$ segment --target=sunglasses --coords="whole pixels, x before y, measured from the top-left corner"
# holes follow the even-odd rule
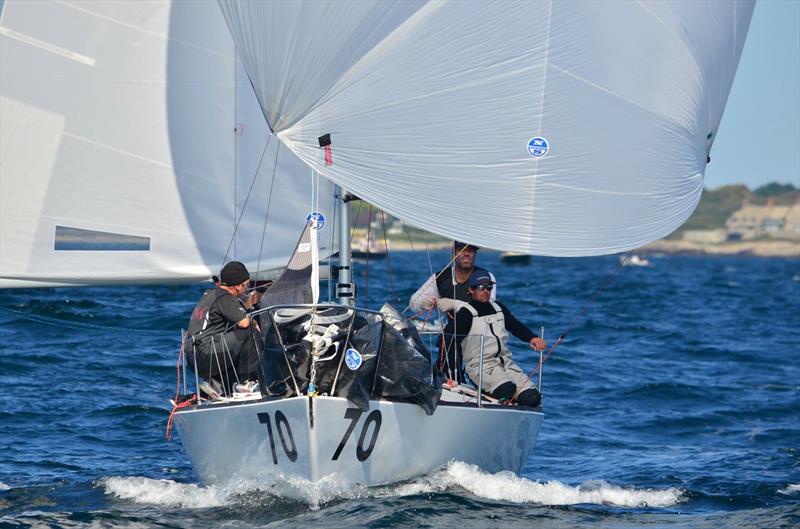
[[[481,284],[471,288],[477,291],[481,291],[486,290],[490,291],[494,288],[492,284],[486,285]]]

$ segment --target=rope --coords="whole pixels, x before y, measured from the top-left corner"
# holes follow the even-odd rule
[[[393,284],[393,279],[392,274],[390,254],[388,246],[388,240],[385,223],[385,215],[383,211],[381,211],[381,221],[383,230],[384,238],[384,243],[387,261],[388,277],[392,299],[399,303],[399,298],[396,294]]]
[[[171,441],[171,437],[172,429],[174,422],[174,415],[177,410],[195,405],[197,402],[197,395],[193,394],[189,399],[180,403],[175,403],[173,408],[169,416],[166,429],[166,437],[167,441]]]
[[[224,265],[227,260],[228,256],[237,234],[239,225],[242,219],[254,186],[255,182],[257,179],[260,167],[272,136],[270,135],[262,153],[259,163],[251,181],[250,187],[247,194],[240,214],[235,224],[234,231],[229,242],[229,244],[220,267]],[[276,151],[276,163],[277,161],[277,149]]]
[[[365,272],[365,283],[364,294],[365,296],[364,307],[368,307],[368,284],[369,286],[368,278],[370,251],[371,226],[372,218],[372,211],[373,207],[370,203],[369,207],[368,222],[366,245],[366,249]]]
[[[457,258],[468,246],[464,246],[439,272],[435,274],[434,282],[440,277],[442,273],[454,263]],[[407,305],[402,312],[403,313],[410,308],[410,305]],[[428,249],[428,253],[430,257],[430,252]]]
[[[582,318],[595,303],[600,293],[607,288],[624,265],[625,262],[630,258],[629,254],[620,260],[616,267],[606,278],[602,285],[596,289],[591,297],[584,305],[578,315],[574,317],[568,325],[566,331],[560,335],[555,343],[554,343],[543,357],[541,364],[542,366],[549,358],[555,349],[559,346],[574,327],[578,320]],[[527,378],[529,382],[539,369],[539,364],[536,364]],[[513,402],[516,397],[516,395],[509,401]]]
[[[189,334],[183,333],[181,344],[179,351],[178,360],[176,366],[177,373],[176,392],[173,402],[173,408],[169,416],[166,429],[166,437],[167,441],[171,441],[171,434],[174,421],[174,415],[176,410],[194,405],[197,400],[197,395],[195,394],[183,402],[179,402],[179,394],[181,379],[181,368],[183,357],[186,337]]]
[[[112,331],[156,335],[173,335],[174,331],[158,330],[140,329],[110,326],[80,322],[75,322],[67,320],[31,314],[4,307],[0,307],[0,311],[5,311],[16,315],[27,320],[59,327],[86,330],[86,329],[95,330]]]
[[[267,201],[267,205],[265,213],[265,217],[259,249],[258,259],[256,267],[255,276],[259,275],[260,269],[260,264],[263,253],[263,248],[271,204],[272,193],[275,181],[276,170],[277,166],[279,149],[280,149],[280,142],[278,142],[276,149],[276,154],[275,158]],[[259,168],[261,163],[259,162]]]

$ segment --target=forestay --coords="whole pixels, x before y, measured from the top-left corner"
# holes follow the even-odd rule
[[[225,258],[243,260],[252,271],[266,271],[285,266],[310,210],[319,208],[328,215],[332,205],[332,184],[322,180],[312,192],[312,170],[271,136],[216,3],[155,1],[60,2],[29,2],[6,0],[0,21],[0,229],[0,287],[201,280],[218,271]],[[330,229],[320,233],[321,245],[330,247]]]
[[[399,218],[442,235],[501,250],[559,256],[606,254],[634,248],[672,232],[690,216],[700,198],[706,163],[741,54],[753,8],[753,1],[567,2],[418,2],[362,1],[264,2],[221,0],[219,2],[270,127],[299,157],[331,180]],[[317,139],[331,133],[333,165],[326,167]]]

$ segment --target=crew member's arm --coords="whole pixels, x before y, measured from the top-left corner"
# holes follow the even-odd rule
[[[546,346],[546,342],[538,336],[524,324],[514,317],[508,308],[500,302],[496,302],[502,309],[505,321],[506,329],[513,335],[523,341],[528,342],[533,349],[538,350],[543,350]]]
[[[238,328],[248,328],[250,325],[250,319],[244,306],[238,299],[231,295],[232,296],[224,296],[219,299],[218,304],[220,310],[224,318],[228,321],[235,324]]]
[[[415,313],[423,312],[431,308],[436,301],[440,297],[436,281],[436,276],[432,275],[411,297],[409,303],[409,308]]]

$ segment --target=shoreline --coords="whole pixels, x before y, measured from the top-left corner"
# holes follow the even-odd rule
[[[778,240],[743,241],[728,242],[716,244],[704,244],[680,240],[659,240],[644,246],[637,250],[642,253],[661,253],[681,255],[735,256],[773,257],[778,258],[791,258],[800,259],[800,241]]]
[[[771,258],[791,258],[800,259],[800,241],[778,240],[743,241],[729,242],[717,244],[704,244],[680,240],[666,240],[662,239],[639,248],[634,253],[650,254],[661,253],[672,255],[740,256],[749,256]],[[425,251],[426,247],[431,250],[443,250],[451,248],[452,242],[448,241],[430,241],[426,244],[422,241],[413,241],[413,251]],[[412,245],[407,241],[389,241],[389,251],[412,251]]]

